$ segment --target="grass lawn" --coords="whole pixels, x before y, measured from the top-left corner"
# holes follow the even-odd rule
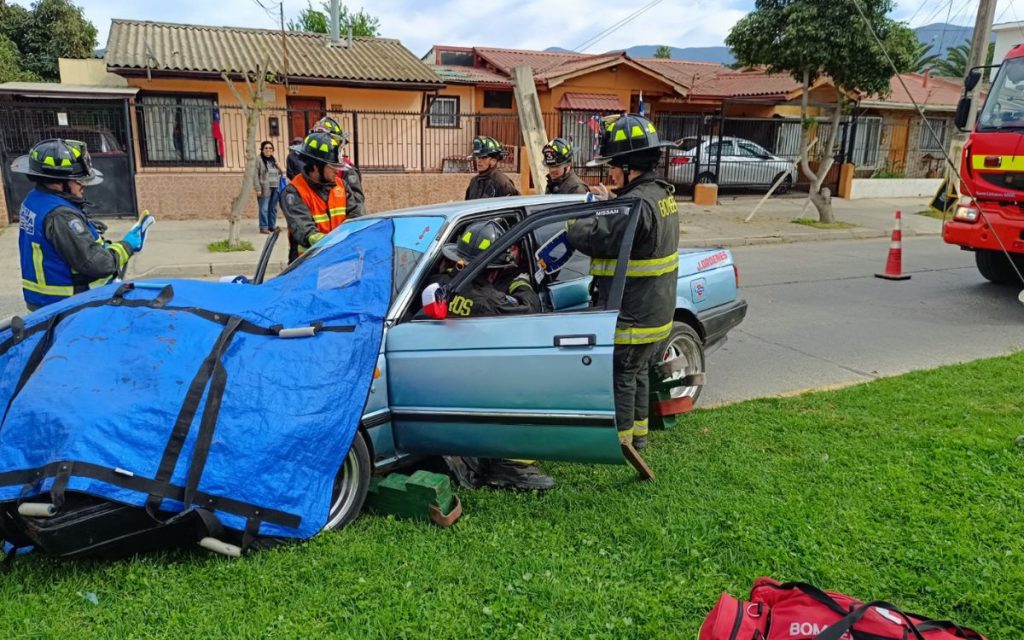
[[[949,217],[948,213],[945,215],[941,212],[929,208],[927,209],[916,212],[916,215],[928,217],[940,220],[943,220]]]
[[[208,244],[208,251],[212,253],[238,252],[241,251],[254,251],[254,246],[249,240],[240,240],[236,246],[230,246],[228,240],[225,239]]]
[[[61,562],[33,556],[20,557],[0,579],[0,637],[10,638],[516,638],[695,638],[699,624],[722,590],[743,596],[758,575],[808,582],[861,597],[887,599],[911,611],[953,619],[998,639],[1024,636],[1024,451],[1012,442],[1024,429],[1024,353],[794,398],[761,400],[692,413],[683,429],[655,433],[647,458],[658,474],[655,483],[641,484],[627,467],[547,464],[561,486],[544,496],[483,491],[461,493],[467,515],[450,530],[382,517],[362,517],[352,527],[300,544],[235,561],[205,553],[159,554],[131,562]]]

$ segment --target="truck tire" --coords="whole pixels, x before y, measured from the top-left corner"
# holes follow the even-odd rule
[[[660,361],[668,361],[680,356],[687,356],[688,364],[684,373],[679,373],[672,378],[686,374],[701,373],[705,372],[706,366],[703,341],[696,330],[684,322],[676,321],[673,325],[672,331],[662,348]],[[670,392],[673,398],[688,396],[692,398],[695,404],[702,390],[702,385],[688,387],[676,387]]]
[[[336,478],[327,522],[323,530],[343,528],[356,519],[361,511],[366,498],[372,472],[372,464],[368,445],[362,432],[357,430],[348,453]]]
[[[1002,285],[1021,284],[1008,258],[1002,251],[992,250],[979,250],[975,251],[976,266],[981,275],[991,282]],[[1017,263],[1024,263],[1024,259]]]

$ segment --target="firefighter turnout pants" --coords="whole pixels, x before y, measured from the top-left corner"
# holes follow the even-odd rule
[[[648,429],[650,368],[661,343],[645,344],[615,345],[613,357],[613,381],[616,422],[620,441],[631,442],[634,436],[642,437],[647,435]]]

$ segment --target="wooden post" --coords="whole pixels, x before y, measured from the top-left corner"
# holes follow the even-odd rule
[[[530,66],[524,65],[513,68],[514,93],[518,109],[519,121],[526,153],[526,160],[529,165],[535,189],[540,191],[545,183],[546,170],[544,166],[541,152],[543,147],[548,141],[532,70]]]

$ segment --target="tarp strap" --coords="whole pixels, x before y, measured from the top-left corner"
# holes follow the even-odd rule
[[[72,473],[73,464],[69,462],[65,462],[60,464],[55,475],[55,479],[50,491],[51,501],[56,511],[60,511],[64,504],[64,494]]]
[[[44,334],[35,347],[27,360],[22,372],[0,419],[0,431],[2,429],[13,403],[31,376],[41,363],[46,353],[52,344],[54,330],[62,315],[58,314],[49,319],[44,326]]]
[[[174,295],[173,286],[169,284],[161,287],[157,296],[150,300],[144,301],[140,300],[134,302],[141,302],[146,306],[154,308],[164,308]],[[124,295],[128,292],[139,288],[141,289],[154,288],[149,286],[143,286],[147,283],[140,283],[138,287],[135,282],[127,282],[120,285],[108,302],[110,304],[117,306],[126,302]]]
[[[221,367],[220,360],[240,326],[241,318],[231,317],[219,335],[210,352],[201,364],[189,387],[166,446],[155,479],[160,482],[169,482],[177,465],[182,448],[193,423],[208,383],[216,368]],[[152,495],[147,499],[146,508],[151,517],[159,520],[156,514],[162,501],[161,496]],[[186,508],[191,504],[186,501]],[[218,409],[220,400],[218,395]]]
[[[256,512],[256,514],[248,519],[243,534],[241,547],[243,552],[249,549],[258,536],[260,526],[262,521],[258,518],[260,512]]]
[[[183,502],[184,488],[167,482],[162,482],[136,475],[131,475],[88,462],[73,461],[73,476],[93,479],[116,486],[141,493],[159,495],[170,500]],[[301,522],[301,516],[228,498],[196,492],[195,501],[211,511],[215,509],[245,518],[257,517],[267,522],[291,528],[298,528]],[[72,464],[72,460],[48,464],[40,468],[0,473],[0,487],[22,484],[36,486],[46,479],[56,476],[62,464]]]
[[[218,355],[213,364],[213,372],[195,445],[187,476],[185,492],[185,502],[186,508],[191,505],[208,458],[227,380],[227,372]],[[222,332],[221,339],[224,345],[221,349],[221,354],[234,335],[241,321],[239,317],[232,317]]]

